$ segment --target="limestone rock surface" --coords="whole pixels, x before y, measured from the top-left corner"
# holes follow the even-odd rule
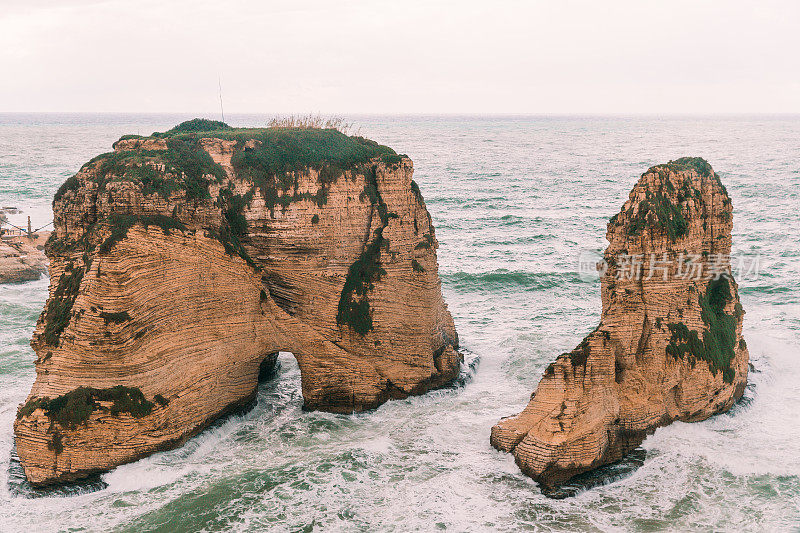
[[[411,160],[371,141],[332,130],[295,128],[235,129],[220,123],[196,120],[147,138],[128,136],[115,143],[114,152],[96,157],[65,183],[54,198],[55,229],[45,248],[51,263],[50,295],[30,342],[37,354],[35,383],[15,422],[17,452],[30,482],[40,484],[73,480],[180,444],[220,416],[254,401],[259,376],[281,350],[293,353],[301,368],[304,408],[346,413],[373,408],[391,398],[403,398],[445,385],[458,375],[461,360],[454,324],[440,293],[434,228],[413,176]]]

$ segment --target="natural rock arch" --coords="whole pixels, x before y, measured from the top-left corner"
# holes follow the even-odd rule
[[[223,414],[250,403],[255,397],[261,363],[279,350],[293,353],[301,370],[304,408],[348,412],[373,408],[390,398],[401,398],[444,385],[457,375],[460,363],[454,324],[441,296],[434,227],[412,175],[412,161],[370,141],[329,130],[290,129],[238,130],[200,121],[148,138],[123,138],[112,153],[95,158],[65,183],[54,201],[55,229],[46,249],[52,265],[50,295],[31,342],[37,354],[37,379],[15,423],[17,450],[29,481],[38,484],[75,479],[179,444]]]

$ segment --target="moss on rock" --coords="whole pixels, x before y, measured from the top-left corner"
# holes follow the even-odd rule
[[[726,275],[709,282],[705,294],[698,297],[701,308],[701,317],[706,327],[702,333],[702,339],[697,331],[691,330],[682,322],[669,323],[668,327],[672,335],[665,352],[677,359],[688,359],[693,366],[697,360],[706,361],[714,374],[721,370],[725,382],[732,383],[736,373],[730,365],[735,356],[737,317],[726,313],[725,306],[733,299],[730,288],[730,280]]]
[[[42,337],[45,342],[52,346],[58,346],[60,342],[60,336],[69,323],[72,315],[72,311],[84,273],[83,269],[68,263],[64,272],[59,279],[57,286],[52,296],[48,301],[44,314],[45,327]]]
[[[638,235],[648,228],[653,226],[662,228],[669,238],[674,240],[687,234],[689,225],[683,214],[683,210],[680,204],[673,202],[671,198],[660,191],[654,193],[647,191],[645,200],[641,202],[636,213],[631,210],[627,229],[628,235]]]
[[[150,414],[155,404],[147,400],[139,388],[118,385],[112,388],[100,389],[89,387],[79,387],[65,394],[52,399],[46,397],[29,400],[17,413],[18,419],[28,416],[39,408],[43,409],[47,417],[54,423],[66,428],[72,429],[83,423],[87,422],[94,411],[100,411],[109,412],[114,418],[125,412],[135,418],[141,418]],[[109,407],[104,406],[99,402],[111,403]]]
[[[341,325],[347,325],[362,336],[374,328],[368,293],[374,288],[374,283],[381,279],[386,273],[380,263],[381,249],[389,243],[383,236],[383,230],[388,224],[388,210],[380,194],[377,183],[377,178],[374,166],[367,174],[367,182],[363,195],[369,198],[379,215],[382,223],[381,227],[375,230],[373,240],[365,246],[363,251],[355,262],[350,265],[346,279],[342,289],[337,314],[337,323]]]
[[[123,323],[129,321],[131,318],[127,311],[117,312],[108,312],[102,311],[98,314],[105,322],[106,324],[113,323]]]
[[[146,229],[150,226],[156,226],[162,229],[164,235],[170,235],[173,230],[188,231],[186,225],[174,218],[163,215],[148,215],[144,216],[126,215],[112,215],[108,221],[111,231],[110,235],[100,244],[98,251],[101,255],[110,252],[116,244],[126,238],[129,229],[138,223],[142,224]]]
[[[373,329],[373,323],[368,293],[386,272],[380,264],[380,250],[383,244],[382,230],[378,230],[374,239],[365,249],[354,263],[350,265],[340,298],[337,315],[337,323],[341,325],[347,325],[362,336]]]

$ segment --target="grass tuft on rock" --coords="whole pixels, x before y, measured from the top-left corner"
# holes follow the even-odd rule
[[[181,134],[192,133],[196,133],[226,130],[233,129],[227,124],[220,121],[199,118],[195,118],[184,122],[183,122],[164,133],[154,133],[153,137],[163,137]]]

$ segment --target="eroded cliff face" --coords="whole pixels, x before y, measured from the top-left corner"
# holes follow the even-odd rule
[[[229,410],[249,404],[255,396],[259,371],[269,370],[278,351],[291,351],[300,363],[304,407],[345,413],[372,408],[391,398],[402,398],[444,385],[457,375],[461,361],[454,324],[441,296],[434,227],[412,175],[412,161],[372,142],[330,130],[292,129],[236,130],[219,123],[192,121],[168,132],[147,138],[124,138],[115,144],[115,152],[94,158],[61,188],[54,202],[55,230],[45,249],[51,261],[50,296],[30,342],[37,354],[37,379],[15,422],[17,451],[28,478],[34,485],[75,479],[178,445]]]
[[[496,449],[513,453],[519,467],[545,487],[555,486],[575,475],[618,460],[642,442],[655,429],[676,420],[699,421],[730,408],[745,390],[748,368],[748,351],[741,335],[743,314],[734,280],[730,275],[732,204],[723,185],[708,163],[698,158],[685,158],[649,169],[642,176],[619,213],[608,223],[606,261],[608,268],[601,276],[602,323],[571,352],[561,355],[546,370],[527,407],[518,415],[502,420],[492,428],[491,443]]]

